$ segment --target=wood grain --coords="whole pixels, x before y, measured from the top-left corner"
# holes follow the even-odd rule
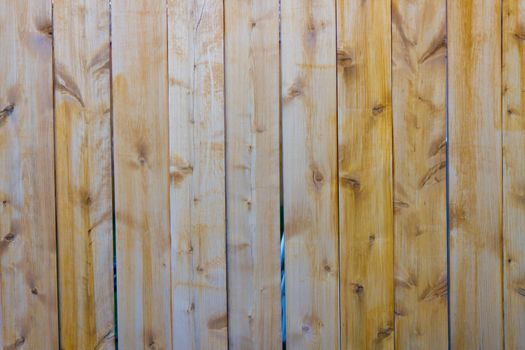
[[[112,50],[114,155],[117,267],[118,342],[121,349],[168,349],[172,347],[171,338],[170,247],[168,135],[168,80],[166,7],[164,0],[113,0],[112,5]]]
[[[58,324],[54,173],[52,45],[52,20],[51,1],[45,0],[0,1],[0,205],[0,349],[58,349]]]
[[[382,348],[393,349],[394,309],[392,176],[392,138],[391,75],[391,40],[390,1],[359,1],[337,0],[338,31],[337,35],[338,85],[339,187],[341,277],[341,348]]]
[[[502,265],[502,160],[501,137],[501,5],[499,1],[481,1],[465,0],[448,2],[448,33],[453,33],[448,40],[448,48],[449,153],[450,297],[450,327],[452,348],[463,349],[503,349]]]
[[[288,349],[335,349],[339,347],[339,298],[338,291],[339,269],[338,244],[337,169],[336,35],[335,2],[318,0],[291,0],[281,2],[282,78],[282,134],[284,223],[286,270],[286,340]]]
[[[429,0],[414,2],[408,0],[394,0],[392,4],[392,32],[393,72],[392,77],[394,137],[394,204],[395,238],[395,291],[396,349],[446,349],[448,345],[447,247],[446,176],[446,1]]]
[[[517,349],[525,343],[525,239],[524,233],[525,225],[525,158],[523,154],[525,147],[525,97],[522,92],[525,85],[525,48],[524,44],[525,12],[525,0],[504,0],[503,5],[503,68],[502,72],[503,98],[503,179],[503,226],[504,248],[504,308],[505,346],[509,349]]]
[[[109,2],[105,0],[77,0],[73,1],[55,0],[54,7],[55,107],[55,130],[57,205],[57,224],[59,255],[61,347],[65,349],[114,349],[115,318],[114,313],[113,270],[113,239],[110,90]]]
[[[280,190],[279,137],[280,133],[279,54],[279,1],[227,0],[225,4],[225,72],[227,148],[227,211],[228,233],[228,297],[229,343],[230,349],[279,349],[281,344],[280,247]]]
[[[226,349],[228,345],[226,277],[225,149],[224,110],[223,0],[168,0],[169,50],[170,140],[170,181],[171,203],[173,332],[175,346],[184,349]]]

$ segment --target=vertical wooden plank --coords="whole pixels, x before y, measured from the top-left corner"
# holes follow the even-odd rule
[[[119,338],[119,347],[123,349],[154,348],[171,349],[170,246],[169,211],[168,106],[167,38],[166,8],[164,0],[112,0],[112,43],[114,154],[117,264],[117,294]]]
[[[342,348],[393,348],[394,310],[392,173],[392,139],[391,76],[391,1],[360,1],[338,0],[338,41],[337,45],[338,73],[339,171],[339,189],[341,273],[341,326]]]
[[[169,47],[170,141],[170,173],[172,246],[173,334],[177,348],[191,349],[227,349],[227,340],[226,245],[224,115],[223,0],[168,0]]]
[[[280,250],[280,161],[279,137],[280,133],[279,56],[279,1],[237,0],[226,0],[225,5],[225,74],[227,147],[227,211],[228,233],[228,296],[229,344],[231,349],[277,349],[281,347]]]
[[[401,349],[422,348],[446,349],[448,345],[447,286],[446,161],[446,1],[427,0],[416,2],[405,0],[394,0],[392,4],[392,52],[393,72],[392,76],[394,137],[394,208],[395,230],[395,271],[396,347]]]
[[[525,85],[525,0],[505,0],[503,12],[503,68],[502,72],[503,86],[503,159],[504,163],[503,174],[503,205],[504,269],[504,287],[505,303],[504,308],[505,346],[509,349],[517,349],[525,343],[525,238],[524,234],[525,224],[525,157],[523,153],[525,146],[525,99],[523,92]]]
[[[61,346],[65,349],[114,348],[113,242],[110,88],[109,2],[105,0],[77,0],[73,1],[55,0],[54,5],[55,71],[55,116],[57,207],[57,224],[59,255]]]
[[[322,0],[288,0],[281,3],[282,18],[281,23],[282,53],[283,181],[286,272],[286,342],[289,349],[335,349],[339,347],[339,320],[338,277],[339,273],[338,242],[337,173],[336,42],[335,2]]]
[[[55,216],[53,118],[52,37],[52,18],[51,1],[47,0],[0,1],[0,195],[0,349],[22,348],[27,349],[58,349],[58,325]]]
[[[448,69],[449,141],[450,271],[450,327],[452,347],[459,349],[501,349],[503,345],[502,282],[502,206],[501,101],[501,1],[481,0],[448,1],[449,64]]]

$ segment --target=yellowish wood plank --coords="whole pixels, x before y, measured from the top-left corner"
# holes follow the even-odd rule
[[[288,349],[335,349],[339,347],[339,304],[338,291],[339,269],[338,246],[337,163],[336,38],[335,2],[320,0],[293,0],[281,2],[282,83],[283,184],[286,273],[286,340]]]
[[[77,0],[73,1],[55,0],[54,7],[55,107],[56,172],[57,194],[57,224],[59,255],[59,271],[61,335],[61,346],[65,349],[114,349],[114,344],[113,237],[111,150],[110,87],[109,2],[105,0]]]
[[[171,263],[169,216],[168,103],[167,40],[166,6],[164,0],[112,0],[112,41],[114,164],[117,264],[117,307],[119,345],[121,349],[157,348],[171,349],[170,271]]]
[[[444,349],[448,348],[447,283],[446,162],[446,1],[427,0],[416,2],[408,0],[394,0],[392,4],[393,119],[394,125],[394,190],[396,311],[396,349]]]
[[[228,340],[227,323],[226,263],[225,163],[224,130],[224,95],[223,0],[168,0],[169,47],[170,141],[170,181],[171,203],[173,331],[174,347],[184,349],[226,349]]]
[[[523,234],[525,226],[525,157],[523,153],[525,146],[525,98],[523,91],[525,84],[525,0],[504,0],[503,5],[503,68],[502,72],[503,88],[503,175],[503,230],[505,254],[504,259],[504,284],[505,346],[509,349],[517,349],[525,343],[525,238]]]
[[[463,349],[503,349],[502,262],[502,175],[501,120],[501,1],[481,0],[448,1],[448,64],[449,138],[450,274],[450,327],[452,348]]]
[[[55,213],[53,132],[52,30],[51,1],[47,0],[0,1],[0,185],[0,349],[58,349],[58,324]]]
[[[228,289],[229,349],[277,349],[281,347],[280,245],[280,190],[279,137],[280,133],[279,88],[279,1],[237,0],[226,0],[225,5],[225,59],[226,69],[225,82],[226,100],[227,158]]]
[[[341,269],[341,338],[342,348],[393,348],[394,312],[392,175],[392,117],[390,81],[391,77],[391,30],[390,1],[359,1],[337,0],[338,32],[337,54],[338,64],[339,181],[340,239]]]

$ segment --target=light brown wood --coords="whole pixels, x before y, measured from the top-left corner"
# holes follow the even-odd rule
[[[337,169],[336,34],[335,2],[319,0],[292,0],[281,2],[282,78],[283,189],[286,272],[286,340],[288,349],[337,349],[339,345],[339,297],[338,293],[339,271],[338,242]]]
[[[447,243],[446,174],[446,1],[427,0],[416,2],[408,0],[394,0],[392,4],[392,52],[393,72],[392,77],[394,137],[394,210],[395,232],[395,334],[396,349],[444,349],[448,348]]]
[[[338,18],[337,49],[338,72],[339,192],[341,275],[341,348],[363,349],[368,348],[393,348],[394,314],[393,239],[392,173],[392,117],[390,80],[391,76],[391,48],[390,1],[360,1],[338,0],[337,14]]]
[[[525,85],[525,0],[504,0],[503,5],[503,68],[502,72],[503,100],[502,112],[503,120],[503,226],[504,248],[504,311],[505,345],[507,349],[517,349],[525,344],[525,238],[524,234],[525,224],[525,159],[523,151],[525,147],[525,99],[523,92]]]
[[[503,349],[502,266],[502,163],[501,134],[501,9],[499,1],[481,0],[448,1],[448,47],[449,157],[450,303],[450,319],[451,345],[453,349]]]
[[[55,83],[55,117],[57,208],[57,225],[59,256],[59,270],[61,345],[64,349],[115,349],[114,336],[115,332],[113,278],[113,239],[110,89],[109,1],[105,0],[55,0],[53,16],[54,31]]]
[[[280,133],[279,74],[279,1],[240,0],[226,0],[225,5],[225,71],[227,150],[228,282],[229,349],[281,349],[280,245],[280,200],[279,137]]]
[[[170,180],[171,204],[173,323],[174,347],[184,349],[226,349],[228,340],[227,324],[226,261],[225,165],[224,94],[223,0],[168,0],[169,50],[170,138]]]
[[[168,123],[168,81],[166,5],[164,0],[112,0],[112,50],[114,155],[117,267],[118,344],[120,349],[168,349],[172,347],[171,339],[170,254]]]
[[[58,349],[58,323],[54,174],[52,45],[51,0],[0,1],[0,349]]]

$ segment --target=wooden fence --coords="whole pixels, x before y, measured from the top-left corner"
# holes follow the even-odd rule
[[[0,349],[279,349],[284,342],[289,349],[525,349],[525,0],[327,0],[53,0],[0,0]],[[281,311],[281,231],[285,242],[285,313]]]

